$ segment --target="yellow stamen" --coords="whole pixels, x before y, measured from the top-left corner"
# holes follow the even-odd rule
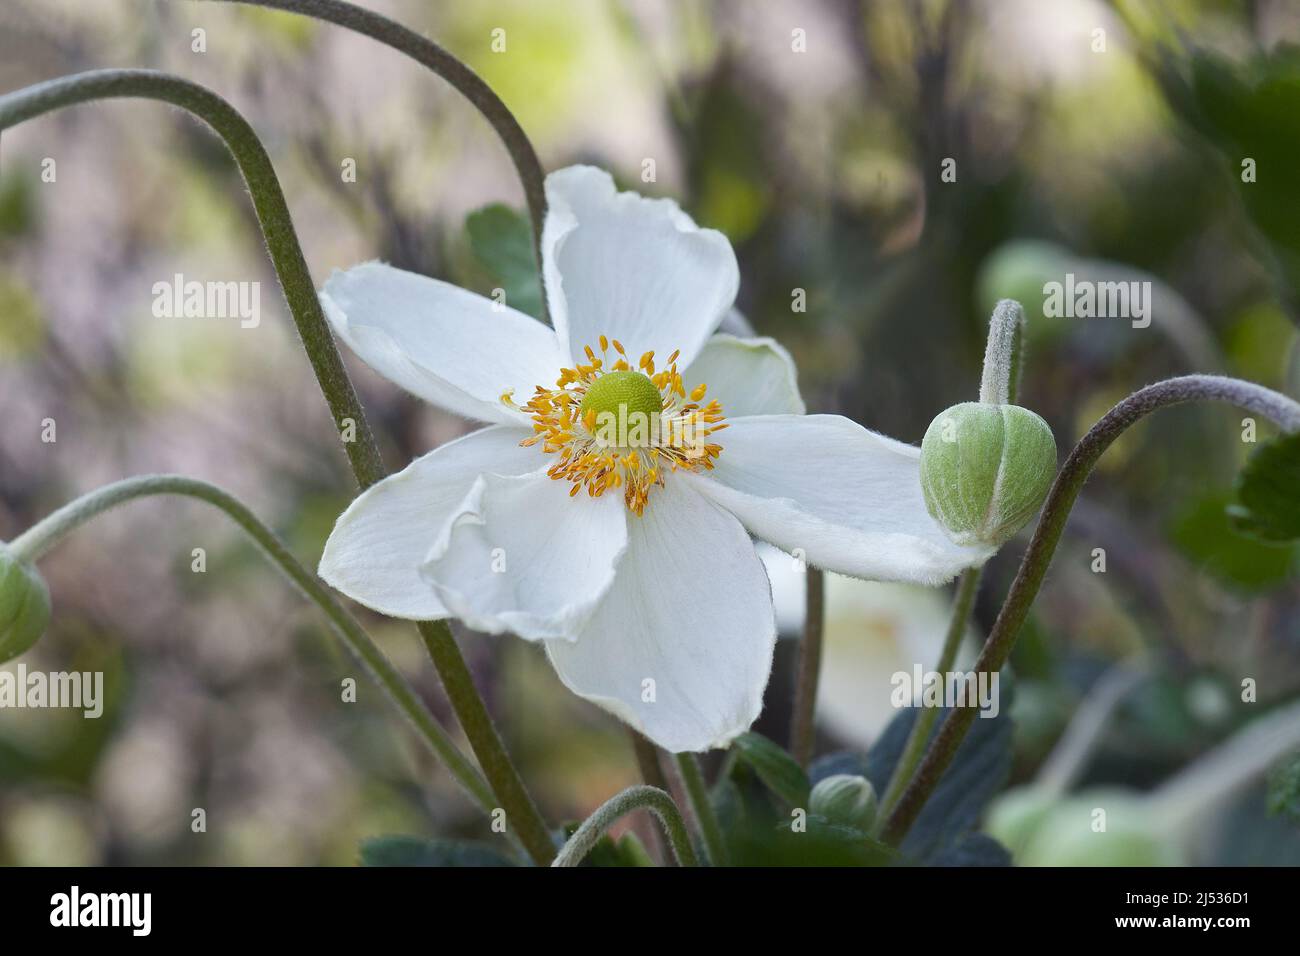
[[[621,489],[627,509],[641,516],[654,488],[664,484],[664,475],[680,471],[707,471],[720,454],[723,446],[703,440],[726,427],[720,404],[715,400],[701,407],[707,386],[701,384],[691,391],[689,403],[677,364],[681,350],[673,350],[664,369],[657,372],[653,350],[642,353],[633,373],[623,343],[601,335],[598,339],[602,356],[612,344],[618,357],[608,369],[592,347],[584,346],[585,362],[560,370],[554,389],[538,385],[527,402],[516,406],[511,389],[501,395],[502,402],[531,416],[534,434],[519,443],[526,448],[540,444],[543,453],[557,456],[546,472],[551,479],[570,481],[570,498],[585,488],[589,498],[597,498],[610,489]],[[610,436],[596,434],[598,413],[615,410],[620,421],[616,447],[610,447]],[[601,380],[616,372],[625,379]],[[633,423],[634,416],[648,417],[648,421]]]

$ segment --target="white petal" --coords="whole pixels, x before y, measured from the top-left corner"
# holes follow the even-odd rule
[[[547,641],[547,652],[562,681],[574,692],[611,712],[672,753],[723,747],[749,728],[758,715],[771,666],[776,631],[767,576],[748,536],[737,521],[672,476],[654,492],[642,518],[629,518],[629,543],[613,585],[576,642]]]
[[[584,493],[570,498],[571,483],[550,479],[543,471],[516,477],[486,475],[477,480],[456,515],[433,546],[422,572],[451,614],[477,630],[495,634],[510,632],[527,639],[573,639],[614,580],[616,566],[627,544],[627,511],[620,493],[608,493],[593,499]]]
[[[987,559],[993,550],[955,545],[928,513],[920,486],[918,449],[867,430],[844,417],[828,415],[806,416],[769,415],[731,420],[731,427],[715,436],[723,451],[708,476],[683,476],[711,498],[735,514],[753,534],[790,553],[801,554],[814,566],[874,580],[938,584]]]
[[[731,307],[739,284],[738,266],[729,241],[720,232],[700,228],[670,199],[649,199],[632,192],[618,193],[609,174],[590,166],[574,166],[552,173],[546,179],[548,208],[543,237],[543,258],[550,314],[558,336],[576,360],[582,360],[584,345],[596,346],[601,334],[621,340],[635,361],[643,352],[653,350],[661,367],[674,350],[681,351],[681,366],[691,361]]]
[[[545,462],[537,448],[520,448],[517,443],[529,434],[521,429],[497,426],[483,429],[442,446],[361,493],[340,516],[326,544],[318,572],[327,583],[362,604],[389,616],[417,620],[430,620],[448,616],[446,609],[419,571],[432,546],[481,473],[515,475],[534,471]]]
[[[521,400],[532,394],[536,385],[552,386],[561,368],[569,363],[551,329],[526,315],[450,284],[378,262],[368,262],[331,276],[320,295],[323,308],[336,333],[362,359],[383,376],[426,401],[473,420],[514,424],[524,421],[524,415],[501,404],[500,396],[513,388]]]
[[[700,383],[708,385],[707,399],[718,399],[727,418],[772,414],[804,414],[806,409],[798,389],[795,365],[788,352],[771,338],[739,338],[725,333],[713,336],[683,374],[684,387],[688,394]]]
[[[723,318],[717,331],[743,338],[752,338],[757,334],[745,315],[738,309],[733,306]]]

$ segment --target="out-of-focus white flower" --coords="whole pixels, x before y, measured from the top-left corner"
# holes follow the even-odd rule
[[[553,330],[506,306],[441,282],[372,262],[331,276],[320,298],[338,336],[379,373],[437,406],[492,425],[441,447],[361,494],[341,516],[325,548],[319,572],[334,587],[380,612],[411,619],[459,618],[478,630],[542,641],[561,680],[574,692],[614,713],[670,752],[725,746],[756,719],[770,668],[775,632],[770,586],[750,534],[804,555],[809,563],[864,577],[937,584],[987,557],[990,549],[954,545],[925,510],[918,474],[919,451],[834,415],[805,416],[791,357],[775,341],[713,334],[732,307],[739,281],[735,256],[725,236],[699,227],[671,201],[618,192],[607,172],[574,166],[548,176],[543,265]]]
[[[917,664],[927,671],[938,662],[952,609],[943,592],[911,584],[859,580],[834,573],[825,575],[824,646],[817,705],[817,720],[848,744],[864,750],[870,746],[899,711],[891,701],[894,675],[905,672],[910,678]],[[771,581],[781,636],[796,637],[802,633],[805,615],[805,576],[797,559],[765,544],[759,548]],[[971,629],[958,656],[956,667],[965,670],[973,662],[978,640]]]

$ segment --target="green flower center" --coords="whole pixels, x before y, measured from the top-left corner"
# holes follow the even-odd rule
[[[598,420],[606,413],[629,422],[637,421],[641,415],[647,422],[660,414],[663,407],[663,398],[659,389],[647,375],[634,371],[611,371],[601,376],[589,386],[580,406],[581,417],[585,418],[589,411],[594,411]]]

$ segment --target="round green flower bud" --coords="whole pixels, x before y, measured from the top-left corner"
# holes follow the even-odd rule
[[[1040,416],[1020,406],[964,402],[948,409],[934,419],[923,438],[920,463],[922,489],[929,512],[957,544],[999,546],[1021,529],[1036,513],[1044,501],[1056,472],[1056,446],[1050,428]]]
[[[4,544],[0,542],[0,663],[10,660],[28,650],[43,634],[50,618],[50,603],[48,590],[42,578],[32,565],[12,554]]]
[[[872,784],[863,776],[841,774],[827,777],[818,782],[812,789],[809,804],[810,813],[824,817],[832,822],[867,831],[874,825],[877,812],[877,798]]]

